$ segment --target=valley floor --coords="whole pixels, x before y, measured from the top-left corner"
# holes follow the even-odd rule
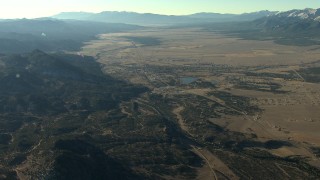
[[[320,75],[319,69],[311,75],[308,69],[320,67],[320,49],[316,46],[299,47],[278,45],[270,41],[254,41],[232,38],[199,29],[163,29],[159,28],[129,33],[105,34],[100,36],[99,40],[88,42],[81,53],[96,57],[103,65],[104,71],[114,77],[136,84],[147,86],[152,90],[138,99],[131,100],[138,106],[133,113],[138,113],[138,119],[155,114],[160,114],[168,119],[172,118],[181,131],[188,139],[183,143],[189,143],[190,150],[199,156],[204,162],[201,168],[197,168],[198,179],[219,179],[256,178],[260,176],[250,171],[250,167],[242,166],[233,162],[238,160],[243,163],[250,162],[252,168],[254,159],[258,159],[257,170],[266,166],[265,175],[274,170],[271,166],[275,165],[276,170],[275,176],[287,179],[298,178],[300,172],[307,177],[312,174],[313,170],[301,169],[299,163],[306,162],[316,168],[320,168],[319,150],[320,144],[320,116],[319,112],[320,104],[320,85],[317,79]],[[160,44],[149,44],[155,39],[160,40]],[[271,153],[267,157],[256,158],[265,153]],[[155,102],[150,96],[157,97]],[[186,77],[190,82],[185,82]]]

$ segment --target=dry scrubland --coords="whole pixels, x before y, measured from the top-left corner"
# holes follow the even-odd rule
[[[130,64],[153,64],[166,65],[170,64],[175,65],[204,64],[211,63],[232,65],[236,66],[241,65],[249,66],[268,65],[298,65],[301,63],[313,62],[319,58],[320,50],[317,46],[300,47],[292,46],[287,46],[275,44],[271,41],[262,41],[242,40],[208,32],[204,32],[199,29],[161,29],[157,30],[141,31],[130,33],[121,33],[100,35],[100,40],[93,41],[87,44],[84,48],[84,52],[91,55],[99,55],[110,62],[118,62]],[[128,36],[158,38],[162,41],[160,45],[148,46],[144,46],[139,48],[144,58],[134,57],[134,54],[138,53],[136,48],[132,45],[130,40],[123,38]]]
[[[148,86],[155,94],[159,94],[165,97],[177,98],[176,108],[172,110],[183,131],[192,137],[197,138],[193,124],[186,120],[185,116],[181,115],[189,104],[194,105],[199,102],[185,102],[181,97],[195,96],[199,98],[204,98],[210,103],[216,103],[228,109],[238,113],[234,114],[225,114],[221,113],[217,116],[209,117],[214,110],[209,107],[199,115],[198,119],[204,119],[231,131],[254,136],[254,139],[260,142],[265,142],[271,140],[278,140],[289,142],[293,146],[284,146],[266,150],[280,157],[297,156],[306,157],[308,162],[315,166],[320,167],[320,160],[311,149],[320,146],[320,83],[308,81],[301,72],[305,69],[319,66],[320,50],[319,46],[310,46],[304,47],[279,45],[269,41],[258,41],[244,40],[228,37],[210,32],[205,32],[199,29],[154,29],[129,33],[106,34],[100,35],[99,39],[87,43],[82,53],[97,57],[103,65],[105,71],[114,76],[131,82]],[[221,169],[227,169],[223,176],[228,176],[231,180],[235,176],[226,166],[211,153],[204,149],[199,150],[195,147],[193,151],[207,161],[207,165],[202,168],[208,170],[212,167],[216,173]],[[247,98],[250,106],[259,108],[255,111],[240,103],[242,97]],[[181,77],[192,77],[197,78],[194,82],[182,83]],[[199,178],[208,177],[200,168]],[[147,42],[156,40],[160,41],[154,45]],[[224,92],[230,94],[221,96],[217,92]],[[212,174],[217,178],[218,174]]]

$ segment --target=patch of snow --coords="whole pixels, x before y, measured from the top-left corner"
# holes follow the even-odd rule
[[[296,16],[300,17],[302,19],[306,19],[310,16],[309,15],[305,13],[301,13]]]
[[[314,14],[313,15],[317,12],[317,9],[308,9],[308,13],[310,14]]]
[[[279,15],[283,13],[284,12],[280,12],[280,11],[276,13],[275,14],[275,15]]]
[[[318,21],[320,22],[320,16],[317,17],[313,20]]]
[[[293,12],[289,14],[288,17],[295,17],[296,16],[296,12]]]

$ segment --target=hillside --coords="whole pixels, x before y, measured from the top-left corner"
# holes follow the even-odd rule
[[[273,14],[248,22],[240,22],[230,23],[226,22],[222,23],[208,23],[204,25],[201,25],[205,30],[218,32],[246,39],[263,40],[272,40],[279,44],[288,45],[307,46],[312,45],[316,45],[320,44],[319,37],[320,39],[320,9],[305,9],[303,10],[293,10],[285,12],[280,12]]]
[[[78,50],[83,44],[83,42],[95,39],[95,36],[102,33],[108,33],[128,31],[141,28],[137,26],[121,24],[116,24],[82,21],[66,21],[51,19],[19,19],[17,20],[8,20],[0,22],[0,53],[23,53],[31,51],[34,49],[40,49],[44,51],[49,51]]]
[[[293,10],[285,12],[279,13],[266,17],[253,21],[253,25],[257,27],[257,28],[261,28],[261,32],[267,36],[275,38],[275,41],[281,44],[285,44],[308,45],[316,45],[320,44],[319,37],[320,39],[320,9],[306,9],[302,10]]]
[[[319,34],[320,22],[320,9],[306,9],[304,10],[293,10],[285,12],[279,13],[266,17],[259,19],[253,22],[257,25],[257,26],[262,28],[267,31],[272,31],[276,32],[283,33],[285,32],[289,34],[292,33],[301,34],[301,36],[318,36]]]
[[[31,53],[4,57],[0,61],[0,93],[0,104],[0,163],[7,168],[0,167],[0,172],[11,179],[18,178],[14,169],[29,163],[36,169],[29,169],[28,173],[33,172],[32,177],[37,179],[44,175],[48,178],[59,179],[68,179],[68,177],[80,177],[76,179],[115,178],[125,179],[137,177],[131,171],[112,158],[106,155],[97,147],[82,140],[74,139],[83,136],[82,132],[88,131],[94,126],[89,118],[99,112],[106,112],[117,108],[120,102],[128,100],[147,90],[146,88],[128,84],[105,75],[101,72],[100,67],[92,58],[78,56],[57,54],[49,55],[37,49]],[[40,163],[41,168],[29,161],[31,158]],[[91,158],[83,157],[87,154],[91,154]],[[55,153],[50,155],[49,150]],[[41,151],[46,154],[39,155]],[[86,170],[80,169],[86,167]]]

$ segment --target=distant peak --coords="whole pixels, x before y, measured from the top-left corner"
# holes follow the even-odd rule
[[[46,53],[40,50],[40,49],[36,49],[32,51],[31,54],[46,54]]]
[[[28,53],[28,57],[32,59],[35,58],[39,60],[45,58],[46,60],[49,56],[51,60],[51,56],[43,51],[39,49],[36,49],[34,50],[30,53]]]

